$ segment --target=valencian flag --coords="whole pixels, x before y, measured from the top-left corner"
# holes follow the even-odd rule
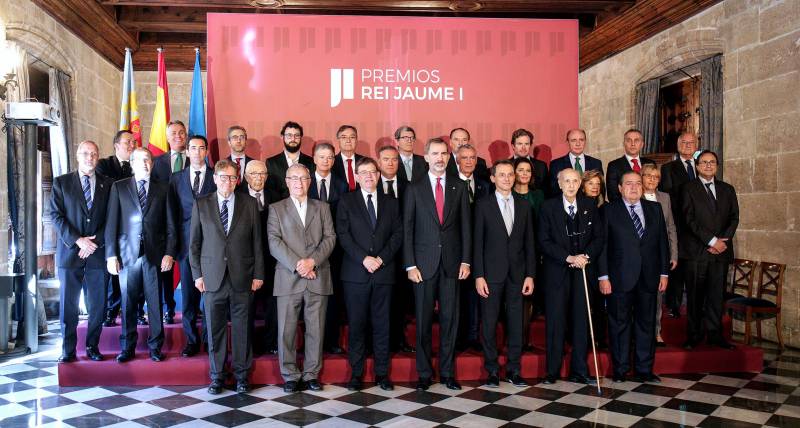
[[[126,48],[126,53],[124,65],[123,79],[121,100],[120,113],[119,130],[127,130],[131,132],[137,147],[141,147],[142,143],[141,128],[141,124],[137,105],[131,54],[130,48]]]
[[[148,147],[154,156],[169,152],[166,136],[166,129],[170,119],[170,112],[167,79],[163,50],[158,47],[158,82],[156,98],[156,102],[148,145]]]
[[[204,101],[200,61],[200,53],[199,48],[195,48],[196,58],[194,68],[191,92],[189,113],[188,132],[189,136],[200,135],[206,137],[206,127]]]

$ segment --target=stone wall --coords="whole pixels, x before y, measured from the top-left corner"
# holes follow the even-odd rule
[[[726,0],[687,20],[579,74],[580,123],[588,132],[590,151],[606,163],[622,154],[622,133],[634,123],[634,91],[637,83],[659,76],[719,53],[723,53],[724,103],[724,179],[735,186],[739,196],[741,219],[735,241],[736,255],[740,257],[789,264],[783,294],[783,338],[794,347],[800,345],[800,195],[800,82],[800,0],[771,1]],[[775,338],[773,323],[764,329],[768,337]]]

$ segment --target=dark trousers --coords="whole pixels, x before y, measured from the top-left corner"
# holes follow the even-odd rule
[[[344,311],[345,304],[342,298],[343,291],[339,273],[342,261],[342,251],[338,244],[329,258],[331,269],[331,275],[333,291],[332,295],[328,296],[327,309],[325,320],[325,328],[323,340],[323,348],[328,349],[341,346],[341,328],[344,324],[345,316]]]
[[[80,295],[83,290],[88,313],[88,328],[85,347],[98,347],[106,305],[106,292],[104,284],[106,284],[108,275],[106,270],[102,268],[58,268],[58,276],[60,284],[60,321],[63,340],[62,347],[62,354],[67,355],[75,354],[77,341],[77,327],[79,320],[79,311]]]
[[[431,362],[432,352],[432,324],[435,302],[439,302],[440,343],[439,354],[439,365],[440,377],[454,377],[455,373],[454,361],[455,349],[455,343],[459,321],[459,301],[458,278],[447,278],[441,263],[434,276],[429,279],[414,285],[415,309],[417,323],[416,340],[416,366],[419,377],[424,378],[430,378],[434,375]]]
[[[598,343],[605,343],[607,336],[607,321],[608,317],[606,309],[606,296],[600,292],[596,274],[590,275],[587,270],[587,279],[590,298],[592,323],[595,340]]]
[[[164,339],[159,280],[160,266],[151,264],[144,256],[140,256],[132,266],[124,266],[120,274],[120,287],[122,299],[122,328],[120,338],[120,348],[134,352],[138,338],[137,327],[137,306],[139,295],[143,293],[147,304],[147,313],[149,320],[149,334],[147,342],[150,350],[160,350]]]
[[[630,348],[632,335],[635,342],[633,370],[638,374],[651,374],[654,361],[655,347],[655,327],[657,290],[647,291],[640,282],[630,291],[613,291],[608,297],[609,335],[610,339],[609,348],[611,352],[613,371],[615,375],[626,375],[630,370]]]
[[[721,321],[722,317],[723,295],[724,284],[727,272],[727,262],[702,260],[702,261],[681,259],[685,264],[685,274],[687,298],[687,313],[688,317],[687,330],[687,339],[696,342],[701,342],[706,335],[709,342],[717,342],[723,340]]]
[[[366,339],[370,326],[372,333],[372,343],[374,355],[374,371],[376,376],[388,376],[389,364],[389,317],[391,305],[392,284],[384,284],[343,282],[344,299],[346,304],[349,329],[348,334],[348,358],[352,371],[352,375],[359,378],[363,376],[366,350]]]
[[[458,335],[458,342],[462,344],[473,341],[479,341],[480,325],[481,327],[480,318],[481,300],[476,290],[474,278],[471,277],[466,280],[459,281],[460,301],[460,319]]]
[[[230,313],[231,327],[232,365],[233,373],[237,381],[247,381],[248,373],[252,363],[252,357],[250,319],[251,307],[253,299],[253,291],[238,291],[234,290],[227,271],[221,285],[217,291],[205,291],[204,296],[204,313],[207,320],[210,370],[209,376],[213,380],[224,381],[224,368],[227,355],[228,331],[228,315]]]
[[[546,328],[546,360],[547,374],[558,378],[560,374],[564,352],[564,344],[568,324],[570,328],[570,340],[572,347],[570,366],[570,372],[575,375],[588,376],[587,354],[589,342],[587,308],[583,280],[581,270],[569,268],[563,283],[547,284],[545,292]]]
[[[187,337],[187,343],[193,345],[198,345],[202,342],[202,338],[207,336],[207,326],[205,316],[202,320],[202,333],[198,333],[197,324],[197,320],[199,315],[202,295],[199,290],[195,287],[189,262],[188,256],[179,260],[181,279],[182,315],[182,323],[183,329]]]
[[[414,315],[413,285],[407,278],[405,271],[397,276],[396,282],[392,287],[390,329],[390,345],[393,349],[397,348],[406,343],[406,338],[405,331],[407,323],[407,315]]]
[[[112,319],[116,319],[120,312],[121,306],[121,297],[119,277],[118,275],[107,275],[108,279],[106,286],[107,301],[106,310],[106,317]],[[144,296],[140,295],[137,299],[137,317],[144,317]]]
[[[508,343],[508,360],[506,366],[506,374],[509,376],[520,373],[520,361],[523,343],[523,305],[522,284],[516,284],[508,278],[503,283],[489,283],[489,297],[480,299],[482,322],[482,332],[481,337],[485,359],[485,368],[490,373],[497,374],[499,370],[496,332],[498,320],[504,304],[506,317],[506,336]]]
[[[159,268],[159,278],[162,296],[162,302],[164,306],[162,309],[163,313],[168,315],[174,318],[176,304],[174,297],[174,276],[172,268],[166,272],[160,272]]]
[[[268,278],[262,287],[254,293],[254,302],[252,306],[251,319],[251,330],[255,331],[255,320],[257,316],[258,308],[261,305],[265,326],[265,334],[263,338],[253,338],[253,342],[254,346],[257,351],[277,350],[277,300],[273,293],[272,279]]]
[[[681,305],[683,296],[685,280],[685,265],[689,263],[689,259],[681,259],[676,268],[670,271],[668,286],[664,296],[664,303],[671,311],[678,311]]]

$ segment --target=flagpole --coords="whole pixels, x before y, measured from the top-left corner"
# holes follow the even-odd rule
[[[586,275],[585,266],[582,269],[583,280],[584,284],[585,297],[587,306],[587,314],[589,323],[591,344],[592,344],[592,350],[594,362],[596,378],[597,382],[597,390],[599,395],[602,394],[600,382],[599,368],[598,363],[595,342],[591,312],[591,308],[589,295],[588,288],[588,283]]]

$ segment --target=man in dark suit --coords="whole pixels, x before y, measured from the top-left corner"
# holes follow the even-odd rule
[[[734,349],[733,345],[727,342],[722,335],[722,322],[723,292],[728,265],[734,261],[733,238],[739,223],[739,208],[735,189],[729,184],[715,178],[719,160],[714,152],[705,150],[697,158],[697,179],[687,182],[683,187],[681,201],[685,225],[679,237],[679,257],[686,266],[687,312],[688,317],[686,349],[692,349],[705,337],[709,343],[726,349]]]
[[[197,320],[200,309],[201,293],[195,286],[189,261],[190,233],[190,228],[192,217],[192,209],[197,198],[216,191],[216,186],[213,179],[214,172],[206,165],[207,141],[204,136],[194,136],[189,139],[188,146],[189,167],[177,173],[173,174],[170,180],[169,207],[176,225],[179,230],[178,261],[181,278],[182,320],[183,329],[187,338],[187,342],[181,354],[185,357],[191,357],[199,352],[201,343],[207,334],[198,335]],[[206,326],[206,318],[203,318],[203,325]]]
[[[457,175],[458,173],[457,156],[458,148],[466,144],[471,144],[471,137],[468,131],[463,128],[454,128],[449,135],[449,145],[451,153],[450,153],[447,161],[446,170],[448,175]],[[490,174],[485,159],[478,157],[475,168],[475,175],[488,183]],[[477,145],[472,144],[477,149]]]
[[[190,261],[196,289],[204,294],[204,312],[209,332],[209,355],[211,383],[207,391],[213,395],[221,394],[224,383],[224,369],[227,353],[228,331],[228,313],[232,326],[231,333],[232,361],[237,393],[249,392],[248,375],[252,362],[250,318],[253,293],[261,287],[265,276],[262,244],[260,215],[256,200],[248,195],[234,192],[239,176],[236,164],[228,160],[221,160],[215,165],[214,180],[217,192],[197,198],[192,212],[191,227]]]
[[[621,195],[619,190],[619,186],[622,175],[629,171],[640,173],[642,165],[646,163],[655,163],[654,160],[640,156],[640,152],[644,144],[643,135],[638,129],[630,129],[624,133],[623,145],[625,153],[623,156],[610,162],[607,167],[606,178],[606,186],[609,202],[620,199]]]
[[[135,147],[135,141],[131,132],[127,130],[121,130],[116,133],[113,142],[115,154],[107,158],[100,159],[97,165],[96,172],[115,181],[129,177],[133,174],[130,165],[130,156]],[[107,304],[105,318],[103,326],[108,327],[116,325],[116,319],[119,313],[121,300],[120,297],[119,278],[115,275],[107,275],[109,278],[107,285]],[[140,307],[139,314],[141,321],[144,321],[144,312]]]
[[[335,156],[333,167],[333,173],[342,178],[346,181],[349,192],[355,190],[358,184],[355,175],[355,163],[363,157],[355,152],[358,142],[357,129],[351,125],[342,125],[337,131],[336,136],[339,146],[339,154]]]
[[[578,194],[581,186],[581,176],[576,170],[569,168],[559,171],[558,181],[563,196],[546,200],[540,210],[537,237],[540,251],[544,254],[541,286],[545,287],[546,332],[547,354],[545,383],[552,384],[559,380],[562,364],[565,337],[570,325],[572,347],[569,382],[593,384],[594,380],[589,377],[587,362],[589,335],[587,310],[582,269],[599,258],[603,244],[603,232],[596,205],[593,201]]]
[[[679,135],[677,143],[679,158],[665,164],[661,168],[662,178],[659,185],[659,190],[668,193],[671,201],[672,214],[679,237],[687,227],[682,211],[682,190],[684,184],[697,178],[697,164],[693,156],[698,149],[697,136],[691,132],[685,132]],[[679,319],[685,281],[685,265],[682,261],[670,274],[669,284],[664,299],[667,306],[670,310],[670,316]]]
[[[536,260],[532,210],[522,197],[512,195],[515,174],[513,164],[508,160],[501,160],[493,165],[491,178],[496,187],[494,197],[488,196],[476,202],[474,234],[474,265],[475,287],[479,295],[482,312],[482,339],[485,368],[489,374],[485,385],[494,388],[499,387],[499,370],[496,331],[501,309],[505,305],[508,346],[508,361],[505,369],[507,380],[515,386],[524,387],[528,385],[521,375],[521,358],[523,342],[523,305],[522,296],[532,295],[536,270]]]
[[[230,155],[226,158],[236,164],[239,171],[239,179],[238,183],[240,184],[245,182],[245,175],[246,165],[254,159],[246,155],[245,152],[247,144],[247,134],[245,128],[239,125],[234,125],[228,128],[227,137],[227,141],[231,151]]]
[[[52,219],[58,234],[56,258],[60,285],[60,319],[63,341],[59,362],[71,362],[76,360],[76,349],[80,294],[83,289],[89,314],[86,341],[86,356],[95,361],[103,360],[98,347],[106,303],[106,291],[107,275],[104,264],[104,231],[109,191],[114,181],[97,173],[95,167],[99,157],[96,143],[84,140],[78,147],[76,154],[79,170],[54,178],[51,204]]]
[[[575,169],[582,176],[585,171],[594,170],[598,171],[603,174],[602,162],[600,160],[585,154],[586,142],[586,134],[584,129],[572,129],[567,132],[566,139],[569,148],[569,152],[564,156],[554,159],[550,163],[550,194],[554,196],[561,194],[561,190],[557,179],[558,173],[562,170],[570,168]]]
[[[630,347],[632,334],[635,343],[633,369],[635,381],[659,383],[661,379],[652,372],[655,352],[655,321],[657,293],[666,290],[668,279],[670,257],[666,227],[660,204],[642,199],[643,191],[642,179],[638,172],[630,171],[622,174],[618,187],[621,197],[605,206],[606,242],[599,260],[599,285],[601,293],[607,295],[607,310],[609,318],[609,332],[614,382],[624,382],[630,367]]]
[[[458,281],[466,279],[470,275],[471,252],[471,221],[468,190],[463,182],[446,177],[446,160],[449,155],[447,144],[441,138],[433,138],[425,144],[426,160],[430,167],[427,177],[411,183],[406,190],[403,203],[404,233],[404,264],[408,277],[414,284],[415,308],[417,324],[416,345],[416,366],[419,377],[417,390],[427,390],[432,383],[433,369],[431,364],[432,352],[432,321],[436,298],[439,303],[440,339],[439,360],[440,381],[449,389],[457,390],[461,388],[455,379],[454,355],[457,331],[459,302]]]
[[[313,159],[315,168],[308,194],[309,198],[328,203],[332,218],[336,218],[338,202],[343,195],[348,192],[348,186],[346,181],[338,175],[331,173],[334,162],[334,147],[328,143],[320,143],[315,146]],[[333,289],[333,294],[329,297],[325,323],[323,348],[326,353],[339,354],[345,352],[340,345],[340,330],[344,320],[344,305],[340,298],[342,294],[342,285],[339,278],[342,256],[342,250],[338,242],[330,256],[331,274]]]
[[[365,345],[368,325],[371,329],[375,363],[374,370],[376,383],[384,390],[392,390],[393,386],[389,378],[389,331],[392,288],[395,284],[396,274],[395,257],[402,245],[402,219],[398,200],[377,191],[379,173],[377,162],[370,158],[363,158],[356,163],[355,171],[360,189],[343,196],[339,204],[336,221],[336,231],[339,242],[344,251],[341,274],[349,328],[348,344],[348,357],[352,371],[351,378],[347,386],[350,391],[361,390],[366,356]]]
[[[398,171],[398,176],[406,182],[415,181],[423,177],[428,169],[428,165],[423,156],[414,154],[414,144],[416,140],[416,135],[414,129],[406,125],[398,127],[394,134],[394,138],[398,149],[401,166]]]
[[[525,129],[517,129],[512,133],[511,142],[513,153],[511,160],[521,157],[527,158],[531,161],[533,168],[533,178],[532,183],[536,189],[541,189],[545,194],[549,195],[550,191],[548,187],[549,180],[548,168],[545,162],[535,158],[533,155],[533,145],[534,137],[532,133]]]
[[[110,194],[105,237],[107,270],[113,275],[119,275],[122,295],[122,333],[120,337],[121,351],[116,360],[121,363],[134,359],[137,336],[135,317],[135,303],[139,294],[143,291],[147,305],[149,324],[148,346],[150,350],[150,358],[154,361],[161,361],[165,358],[161,351],[164,339],[159,290],[159,272],[167,272],[172,268],[178,238],[172,215],[169,214],[167,202],[169,190],[169,183],[153,180],[151,176],[152,158],[148,149],[136,148],[131,156],[131,165],[134,176],[114,183]]]
[[[283,198],[289,197],[289,193],[285,182],[286,172],[289,166],[299,163],[307,167],[313,174],[314,168],[314,163],[312,157],[305,154],[300,151],[303,134],[303,129],[301,125],[295,122],[289,121],[284,124],[281,130],[281,134],[284,145],[284,150],[276,155],[271,157],[266,160],[267,168],[270,174],[270,179],[266,185],[270,187]]]

